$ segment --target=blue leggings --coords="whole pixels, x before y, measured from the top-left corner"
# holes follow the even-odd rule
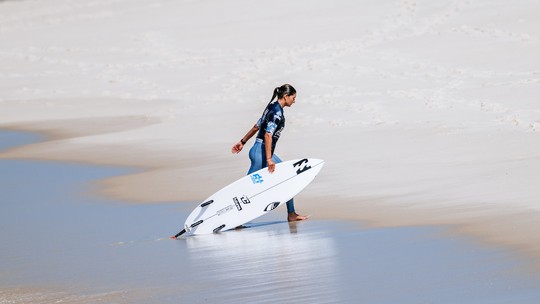
[[[266,152],[264,148],[264,144],[261,141],[257,140],[249,152],[249,156],[251,161],[251,165],[249,170],[248,175],[263,168],[267,168],[266,156]],[[286,203],[287,207],[287,212],[290,213],[295,212],[294,203],[294,199],[291,199]],[[276,164],[283,162],[277,155],[273,154],[272,159]]]

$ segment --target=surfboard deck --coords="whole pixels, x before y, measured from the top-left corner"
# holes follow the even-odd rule
[[[239,179],[210,196],[195,208],[187,218],[184,225],[184,229],[175,236],[176,237],[185,233],[193,235],[215,233],[235,228],[259,217],[275,209],[292,198],[309,185],[325,164],[323,160],[310,158],[304,158],[278,163],[273,173],[269,172],[267,167]]]

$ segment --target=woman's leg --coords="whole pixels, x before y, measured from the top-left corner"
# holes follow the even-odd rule
[[[288,214],[296,212],[295,211],[294,203],[294,199],[290,199],[290,200],[286,202],[287,210]],[[282,162],[282,161],[275,153],[272,157],[272,160],[277,164]]]
[[[249,152],[249,156],[251,163],[251,165],[248,171],[248,175],[263,168],[262,144],[263,143],[257,142],[255,142],[255,143],[252,147]]]

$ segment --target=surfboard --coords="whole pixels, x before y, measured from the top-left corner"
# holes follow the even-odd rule
[[[173,237],[173,239],[185,233],[194,235],[215,233],[235,228],[259,217],[275,209],[292,198],[310,184],[325,164],[323,160],[310,158],[304,158],[278,163],[273,173],[268,172],[268,168],[264,168],[237,180],[209,197],[196,207],[186,219],[183,230]]]

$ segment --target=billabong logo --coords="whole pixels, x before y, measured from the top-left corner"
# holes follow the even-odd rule
[[[274,203],[270,203],[264,210],[266,212],[270,211],[276,208],[280,205],[280,202],[272,202]]]
[[[295,172],[298,174],[300,174],[312,168],[311,166],[307,165],[309,160],[307,159],[303,159],[293,164],[293,167],[298,167],[297,171]],[[303,168],[302,166],[303,164]]]
[[[253,174],[251,177],[253,184],[261,183],[265,182],[264,181],[260,175],[258,174]]]

